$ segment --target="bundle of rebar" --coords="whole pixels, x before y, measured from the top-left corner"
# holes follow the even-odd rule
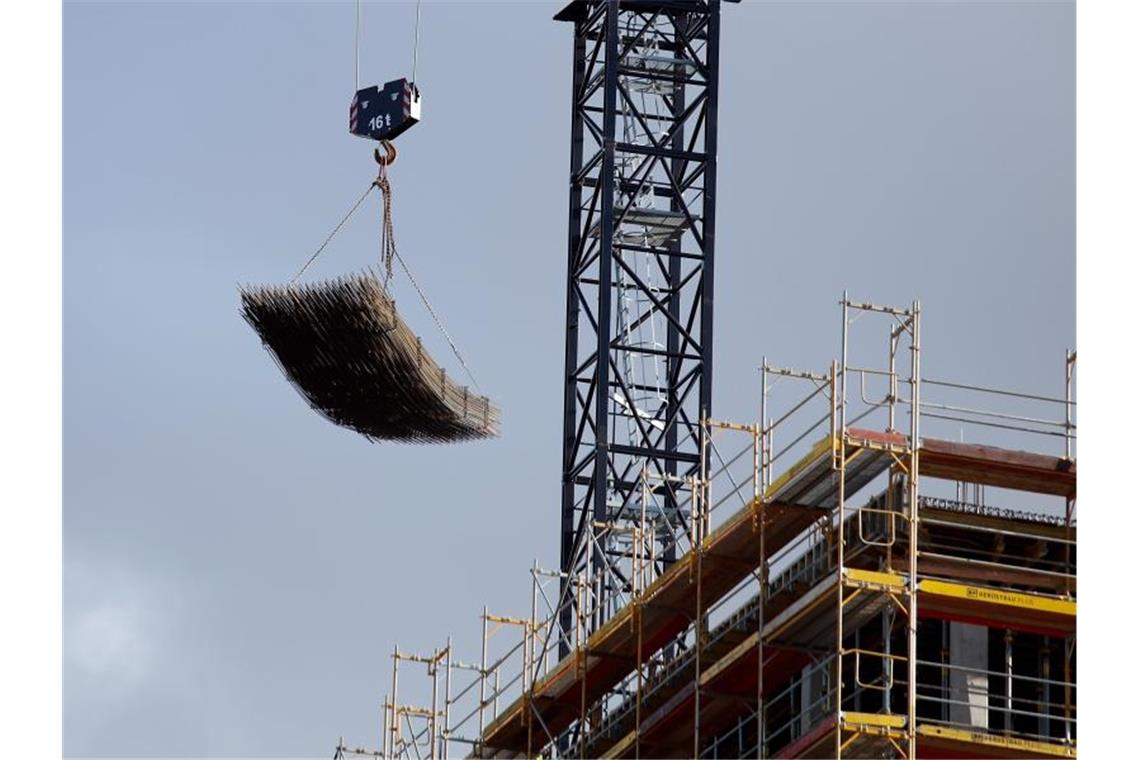
[[[497,436],[501,414],[494,403],[452,379],[425,351],[421,341],[400,318],[395,303],[379,280],[369,272],[313,284],[242,287],[243,314],[294,387],[316,411],[334,423],[356,431],[372,441],[383,440],[422,443],[441,443]]]

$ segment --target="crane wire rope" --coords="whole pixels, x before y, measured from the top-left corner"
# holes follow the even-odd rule
[[[376,179],[371,185],[380,189],[383,196],[383,215],[381,238],[381,258],[385,268],[384,289],[388,291],[393,272],[392,262],[394,258],[405,273],[420,299],[475,388],[481,393],[481,389],[470,368],[464,359],[457,346],[404,260],[397,249],[392,218],[392,200],[393,194],[388,175],[388,166],[395,161],[397,153],[394,147],[386,141],[382,141],[386,150],[386,156],[382,158],[377,149],[376,158],[380,168]]]
[[[323,242],[290,281],[290,285],[296,284],[296,282],[315,261],[343,226],[360,206],[371,192],[375,184],[369,186],[352,207],[349,211],[333,229]]]
[[[411,82],[415,86],[418,61],[418,50],[420,35],[421,4],[422,0],[417,0],[416,5],[416,9],[414,31],[413,56],[413,61]]]
[[[358,91],[360,87],[359,73],[361,14],[361,0],[356,0],[355,9],[354,54],[354,91]],[[418,66],[418,50],[420,38],[421,12],[422,0],[417,0],[415,12],[413,52],[413,60],[411,82],[415,85]]]
[[[360,31],[360,0],[356,0],[355,11],[354,55],[354,92],[359,90],[359,53]]]

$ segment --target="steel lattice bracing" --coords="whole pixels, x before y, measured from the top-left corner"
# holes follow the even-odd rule
[[[561,570],[585,583],[563,583],[563,631],[579,624],[592,631],[624,604],[631,589],[630,568],[636,545],[652,562],[654,576],[690,545],[690,488],[685,479],[701,473],[700,420],[711,412],[718,57],[720,0],[695,1],[579,0],[555,17],[574,24],[574,33],[561,529]],[[652,535],[631,534],[644,510]]]

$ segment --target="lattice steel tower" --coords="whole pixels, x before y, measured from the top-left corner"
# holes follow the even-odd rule
[[[656,576],[692,541],[692,477],[701,473],[700,420],[711,412],[714,247],[720,0],[576,0],[554,18],[574,24],[561,528],[561,568],[565,574],[561,626],[565,632],[580,622],[593,631],[629,599],[635,556]],[[634,533],[644,517],[647,532]]]

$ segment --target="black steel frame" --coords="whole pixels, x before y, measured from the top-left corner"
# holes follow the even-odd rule
[[[610,600],[628,573],[628,551],[613,540],[615,533],[599,527],[627,524],[641,499],[643,467],[654,474],[655,497],[673,519],[671,528],[659,536],[654,573],[663,572],[688,532],[688,488],[675,481],[702,472],[700,421],[711,413],[716,161],[720,0],[577,0],[554,18],[574,23],[566,327],[560,564],[564,575],[560,626],[565,634],[563,652],[576,620],[570,576],[607,577],[582,607],[588,630],[597,629],[615,610]],[[652,357],[664,366],[664,382],[652,386],[631,382],[619,369],[623,352]],[[664,348],[630,343],[628,327],[652,320],[665,324]],[[641,309],[623,332],[616,327],[615,306],[632,290]],[[649,213],[676,224],[676,233],[650,240],[642,223]],[[650,409],[634,409],[629,400],[650,389],[662,398]],[[619,114],[645,137],[630,143],[616,128]],[[651,86],[657,108],[650,112],[633,92]],[[655,285],[639,274],[637,262],[653,268]],[[643,207],[646,194],[654,199],[648,213]],[[643,53],[650,48],[655,52],[651,62]]]

